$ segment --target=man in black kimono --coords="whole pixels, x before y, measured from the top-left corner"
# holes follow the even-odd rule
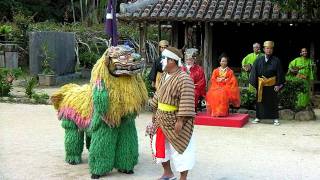
[[[266,41],[264,44],[264,49],[265,55],[258,57],[253,65],[250,75],[249,81],[252,86],[256,88],[257,92],[256,115],[257,118],[251,123],[259,123],[260,119],[273,119],[274,125],[280,125],[278,118],[279,117],[278,108],[278,92],[283,85],[285,81],[285,76],[281,64],[280,60],[276,57],[272,55],[273,53],[274,42],[270,41]]]
[[[163,67],[161,60],[162,62],[162,56],[160,55],[159,59],[154,60],[152,67],[152,68],[149,75],[149,79],[152,83],[152,87],[156,89],[158,88],[159,83],[161,75],[163,71]],[[165,40],[161,40],[159,43],[160,53],[169,46],[169,42]]]

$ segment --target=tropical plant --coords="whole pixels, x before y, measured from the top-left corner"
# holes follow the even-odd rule
[[[50,63],[53,59],[54,57],[53,53],[49,51],[48,47],[48,43],[46,42],[44,42],[41,47],[42,53],[42,55],[41,55],[43,59],[42,60],[42,74],[49,75],[53,75],[54,73],[53,69],[51,67]]]
[[[34,89],[37,85],[37,83],[38,83],[36,78],[34,77],[29,78],[31,79],[27,79],[27,82],[25,88],[25,94],[30,98],[32,98],[32,96],[35,92]]]

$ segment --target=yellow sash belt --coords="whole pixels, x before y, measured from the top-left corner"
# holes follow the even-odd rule
[[[269,78],[267,78],[263,76],[261,77],[259,77],[258,80],[258,102],[261,102],[262,101],[263,87],[266,86],[274,86],[276,83],[276,76]]]
[[[179,109],[175,106],[167,104],[162,103],[158,103],[158,109],[162,111],[165,111],[170,112],[178,110]]]

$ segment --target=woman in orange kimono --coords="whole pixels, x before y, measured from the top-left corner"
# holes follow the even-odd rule
[[[219,117],[228,116],[229,112],[229,107],[230,103],[233,107],[240,107],[240,93],[237,80],[232,70],[227,66],[228,60],[228,56],[220,56],[220,67],[215,69],[214,68],[210,82],[211,86],[210,86],[206,96],[207,107],[208,113],[212,116]]]

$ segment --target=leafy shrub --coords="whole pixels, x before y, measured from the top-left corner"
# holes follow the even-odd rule
[[[154,92],[154,87],[153,89],[152,84],[148,77],[149,74],[151,69],[150,68],[146,68],[148,69],[145,69],[142,75],[143,75],[143,79],[146,87],[147,88],[148,96],[151,97],[152,97]]]
[[[12,83],[14,79],[18,78],[22,74],[22,70],[20,68],[16,69],[14,69],[0,68],[0,96],[8,96],[12,88]]]
[[[32,96],[35,92],[34,91],[35,86],[36,88],[37,83],[38,83],[36,78],[35,77],[31,77],[33,78],[28,79],[25,87],[25,94],[30,98],[32,98]]]
[[[32,99],[34,99],[36,103],[41,104],[45,104],[49,98],[49,95],[45,93],[41,93],[37,94],[39,93],[35,93],[32,95]]]
[[[3,35],[7,35],[11,33],[12,31],[12,27],[8,25],[3,25],[1,26],[0,27],[0,34]]]
[[[93,52],[86,51],[81,53],[80,53],[79,57],[81,65],[85,67],[85,68],[89,68],[89,69],[93,67],[93,66],[100,57],[99,55]]]
[[[244,71],[242,71],[238,77],[238,80],[239,86],[245,87],[248,86],[249,82],[249,73]]]
[[[299,110],[300,108],[301,107],[297,107],[297,103],[296,103],[298,98],[298,94],[308,92],[307,84],[306,80],[300,79],[295,77],[291,77],[289,76],[287,77],[286,78],[286,82],[284,87],[280,92],[279,94],[280,104],[283,108],[295,110]]]
[[[253,92],[245,88],[243,88],[240,93],[241,95],[241,107],[243,107],[249,109],[254,109],[254,108],[256,101],[256,96],[255,92]]]

